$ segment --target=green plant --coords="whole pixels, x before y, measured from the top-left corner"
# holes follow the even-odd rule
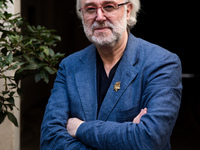
[[[44,27],[38,26],[37,27],[28,25],[18,14],[12,14],[7,12],[7,5],[8,1],[13,2],[12,0],[0,0],[0,80],[4,80],[4,85],[0,85],[5,87],[3,91],[0,91],[0,125],[4,120],[6,115],[10,121],[14,123],[15,126],[18,126],[18,122],[12,111],[15,106],[15,96],[20,95],[21,91],[19,85],[19,81],[26,76],[31,74],[35,74],[35,81],[38,82],[43,79],[47,84],[49,81],[49,75],[57,72],[55,65],[59,63],[60,58],[64,57],[64,54],[56,53],[53,50],[57,43],[57,42],[61,40],[59,36],[52,34],[56,31],[52,30],[49,30]],[[7,72],[11,70],[15,72],[13,76],[8,76]]]

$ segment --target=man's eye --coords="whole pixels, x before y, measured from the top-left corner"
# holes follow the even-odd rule
[[[87,9],[86,7],[86,12],[91,13],[95,12],[96,10],[96,8],[92,7],[88,7]]]
[[[103,7],[104,10],[109,12],[114,10],[115,8],[115,6],[111,4],[109,5],[107,5]]]

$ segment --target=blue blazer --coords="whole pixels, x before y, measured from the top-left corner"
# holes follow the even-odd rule
[[[97,90],[96,67],[96,47],[91,45],[83,50],[69,56],[62,61],[54,85],[51,96],[47,105],[41,129],[41,150],[89,150],[93,149],[106,150],[170,150],[170,138],[179,110],[181,99],[182,85],[181,81],[182,77],[180,60],[176,55],[158,46],[137,38],[130,34],[126,48],[120,63],[100,109],[98,117],[97,116]],[[85,121],[78,129],[76,134],[76,138],[71,137],[66,130],[67,119],[71,117],[76,117]],[[133,119],[137,116],[142,108],[148,108],[148,113],[143,116],[139,124],[132,123]],[[120,90],[116,92],[114,89],[115,82],[121,82]]]

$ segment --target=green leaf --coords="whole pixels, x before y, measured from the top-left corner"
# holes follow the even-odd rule
[[[11,51],[12,49],[13,51],[13,48],[9,46],[7,46],[7,50]]]
[[[49,77],[44,76],[46,77],[44,77],[44,82],[48,84],[49,82]]]
[[[25,62],[17,62],[16,65],[20,66],[25,64]]]
[[[20,96],[22,92],[21,88],[17,88],[17,94]]]
[[[39,56],[41,59],[45,59],[45,55],[42,51],[41,53],[40,51]]]
[[[14,0],[8,0],[13,4],[14,4],[13,1]]]
[[[12,14],[7,12],[4,13],[4,14],[7,20],[8,19],[13,16],[12,15]]]
[[[9,91],[2,91],[3,96],[9,93]]]
[[[6,107],[10,108],[11,112],[13,110],[13,106],[15,105],[11,104],[6,104]]]
[[[34,63],[32,63],[28,65],[22,68],[24,68],[24,70],[34,70],[38,68],[38,65]]]
[[[42,73],[37,73],[35,76],[35,82],[37,83],[42,79],[41,74]]]
[[[38,69],[47,65],[48,64],[42,63],[33,63],[35,62],[31,63],[23,67],[21,67],[21,69],[26,70],[34,70]]]
[[[11,92],[10,92],[9,96],[11,97],[16,93],[13,91]]]
[[[31,58],[25,54],[23,54],[23,56],[26,60],[27,62],[31,62],[31,63],[35,61],[33,60],[35,59]]]
[[[59,41],[61,41],[61,37],[59,36],[54,36],[55,39]]]
[[[6,55],[8,51],[7,48],[4,48],[0,51],[5,55]]]
[[[15,64],[13,65],[8,69],[10,70],[14,70],[18,68],[18,66],[19,65]]]
[[[4,101],[4,97],[0,96],[0,101],[1,99],[0,104],[2,100],[3,101]]]
[[[6,116],[6,114],[1,111],[0,112],[0,124],[3,122]]]
[[[3,103],[2,104],[0,100],[0,113],[2,111]]]
[[[6,59],[7,59],[7,60],[9,63],[10,65],[13,61],[13,54],[10,52]]]
[[[45,70],[50,74],[55,74],[56,72],[56,71],[49,67],[44,67]]]
[[[23,69],[21,68],[19,69],[15,72],[14,79],[17,85],[18,85],[20,80],[23,75]]]
[[[22,20],[18,20],[16,24],[18,27],[22,25],[24,22]]]
[[[42,27],[39,25],[37,26],[37,30],[41,30]]]
[[[49,76],[47,72],[43,70],[41,72],[41,78],[45,81],[43,82],[48,83],[49,81]]]
[[[12,113],[8,112],[7,113],[8,118],[17,128],[18,126],[18,122],[16,118]]]
[[[13,97],[9,97],[11,98],[7,98],[6,101],[15,106],[15,102]]]
[[[31,27],[33,26],[27,25],[27,27],[31,32],[35,32],[33,28]]]
[[[6,38],[8,33],[5,31],[3,32],[1,33],[3,33],[1,37],[1,39],[5,39]]]
[[[47,56],[49,56],[50,51],[48,47],[46,46],[42,46],[40,47]]]
[[[56,59],[61,58],[65,56],[65,54],[57,53],[51,58]]]
[[[33,42],[32,38],[31,40],[27,42],[24,46],[25,47],[30,45],[34,45],[32,44]]]
[[[10,84],[6,84],[12,88],[10,89],[14,89],[17,88],[17,84],[12,83]],[[12,92],[8,95],[11,96],[9,95],[13,96],[11,94]]]
[[[52,58],[55,54],[54,51],[51,49],[49,49],[49,54]]]

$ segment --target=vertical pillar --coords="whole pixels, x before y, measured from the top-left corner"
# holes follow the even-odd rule
[[[0,149],[3,150],[20,150],[20,128],[18,127],[16,127],[6,118],[4,122],[0,125]],[[8,11],[14,14],[19,13],[21,9],[20,7],[21,5],[21,0],[13,0],[14,4],[14,5],[10,3],[7,5],[9,6]],[[13,111],[19,123],[20,123],[20,111],[19,111],[15,109]],[[15,103],[18,109],[19,108],[20,110],[20,98],[18,97],[15,98]],[[0,90],[2,91],[4,87],[2,86],[4,85],[3,80],[0,80]],[[13,75],[14,73],[14,71],[10,71],[6,73],[9,75]],[[20,124],[19,125],[20,127]]]

